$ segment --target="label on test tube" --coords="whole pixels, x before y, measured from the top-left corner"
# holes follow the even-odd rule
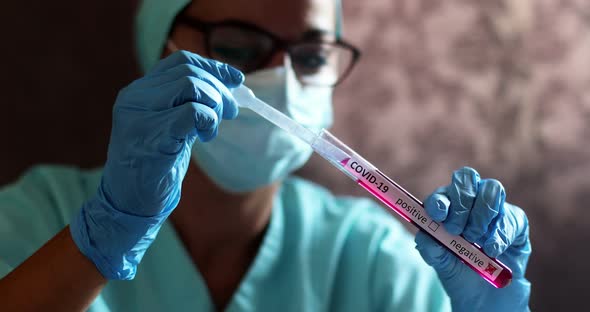
[[[431,219],[424,209],[422,203],[385,175],[365,160],[351,155],[351,158],[342,160],[341,164],[347,172],[356,178],[358,183],[409,222],[413,223],[424,231],[432,236],[444,246],[456,255],[466,264],[475,270],[483,277],[497,287],[504,287],[511,281],[511,272],[507,267],[497,260],[489,257],[479,248],[466,240],[461,236],[453,235],[447,232],[443,225]]]

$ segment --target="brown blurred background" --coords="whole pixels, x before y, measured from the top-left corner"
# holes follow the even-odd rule
[[[530,219],[534,253],[529,266],[528,277],[533,282],[532,309],[539,311],[561,311],[586,308],[590,269],[585,263],[590,256],[587,245],[590,240],[590,89],[590,2],[586,0],[457,0],[441,1],[419,0],[374,0],[370,1],[345,1],[345,34],[348,39],[363,49],[363,59],[353,74],[336,92],[336,122],[333,132],[413,193],[423,198],[437,186],[448,183],[451,171],[466,164],[477,168],[483,176],[500,179],[507,188],[509,201],[525,208]],[[0,16],[0,34],[3,41],[0,56],[2,60],[0,134],[2,150],[0,185],[12,181],[25,169],[36,163],[57,163],[88,167],[99,166],[104,162],[110,126],[110,110],[118,90],[139,75],[133,49],[132,22],[136,1],[67,1],[6,2]],[[315,158],[300,173],[342,194],[365,194],[354,184],[320,159]]]

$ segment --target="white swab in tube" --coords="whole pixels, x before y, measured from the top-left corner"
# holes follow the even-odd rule
[[[445,228],[430,218],[426,212],[421,201],[416,198],[339,140],[325,129],[316,133],[299,124],[281,112],[255,97],[252,91],[244,85],[233,90],[234,96],[240,106],[250,109],[274,124],[309,144],[313,150],[343,172],[404,219],[432,237],[449,250],[462,261],[495,287],[500,288],[507,286],[512,281],[512,272],[508,267],[498,260],[487,256],[478,245],[467,241],[461,236],[453,235],[447,232]]]

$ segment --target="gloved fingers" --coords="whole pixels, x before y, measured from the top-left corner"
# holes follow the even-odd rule
[[[466,225],[477,195],[480,178],[479,174],[473,169],[468,167],[464,167],[453,172],[451,184],[447,188],[447,195],[450,199],[451,202],[447,218],[444,224],[449,233],[456,235],[458,235],[462,233]]]
[[[481,238],[488,230],[490,225],[498,215],[501,207],[504,203],[505,199],[505,191],[503,186],[498,180],[490,179],[483,179],[479,185],[479,190],[472,210],[469,216],[463,235],[469,242],[474,242]]]
[[[512,245],[516,247],[520,247],[530,243],[529,234],[530,228],[528,219],[523,209],[517,206],[513,205],[509,203],[505,203],[504,208],[505,206],[506,211],[511,211],[510,215],[512,216],[513,222],[516,226],[515,237],[512,242]]]
[[[228,88],[218,79],[207,71],[192,65],[182,64],[171,69],[162,74],[165,78],[172,79],[183,79],[183,77],[191,77],[196,78],[195,83],[195,88],[199,88],[203,85],[196,80],[199,80],[206,83],[214,89],[221,97],[221,101],[215,104],[223,103],[221,104],[223,105],[209,106],[220,113],[218,117],[225,119],[234,119],[238,113],[238,107],[236,101]],[[195,99],[180,98],[181,103],[191,100],[196,101]],[[187,88],[186,90],[191,90]]]
[[[139,103],[129,102],[136,106],[147,107],[153,110],[161,110],[184,104],[185,102],[192,101],[205,104],[217,111],[220,118],[229,119],[236,118],[238,111],[237,104],[233,96],[227,87],[220,81],[212,75],[204,70],[195,66],[186,64],[182,64],[163,72],[158,73],[141,79],[134,82],[123,91],[123,95],[128,98],[135,99],[145,99]],[[153,96],[145,98],[148,93],[153,93]]]
[[[446,187],[440,187],[431,194],[427,198],[424,203],[425,210],[435,221],[440,222],[444,221],[447,217],[448,211],[450,205],[450,201],[446,194]]]
[[[176,88],[174,97],[175,106],[189,102],[196,102],[207,106],[214,110],[218,118],[222,118],[224,109],[222,96],[217,89],[206,82],[198,78],[190,77],[186,77],[186,76],[172,83],[171,89]]]
[[[223,111],[222,95],[213,87],[204,81],[194,77],[186,76],[174,81],[155,87],[146,89],[131,85],[123,89],[119,94],[115,107],[115,111],[120,110],[141,112],[150,111],[161,112],[183,104],[186,102],[197,102],[208,106],[215,110],[219,117],[221,118]]]
[[[529,260],[532,249],[531,244],[529,238],[521,245],[517,246],[513,244],[512,247],[514,248],[509,248],[497,258],[513,270],[513,278],[517,279],[523,277]]]
[[[184,122],[173,125],[170,133],[176,137],[180,137],[184,135],[195,133],[203,143],[212,139],[217,135],[218,131],[219,120],[217,112],[211,108],[202,104],[193,102],[188,102],[183,105],[184,110],[180,110],[180,114],[184,114],[183,121]]]
[[[163,112],[158,112],[155,114],[162,114],[158,119],[167,121],[168,128],[160,134],[166,137],[159,138],[158,150],[162,153],[168,155],[177,155],[184,147],[187,142],[191,147],[197,136],[202,142],[209,141],[217,135],[219,121],[217,113],[211,108],[205,105],[194,102],[188,102],[182,105]]]
[[[527,245],[529,238],[529,229],[528,220],[524,212],[520,208],[510,204],[506,203],[500,207],[499,215],[489,231],[485,236],[485,240],[482,247],[483,247],[485,253],[492,257],[497,257],[503,253],[512,246],[517,249]]]
[[[149,73],[148,75],[165,71],[182,64],[189,64],[202,69],[211,74],[229,88],[237,87],[242,84],[244,80],[244,76],[241,72],[230,65],[213,60],[205,58],[190,52],[181,50],[173,53],[159,62],[154,67]]]
[[[491,257],[496,258],[505,251],[509,246],[511,241],[510,238],[513,234],[514,229],[511,223],[507,219],[502,210],[502,214],[497,218],[489,232],[484,239],[483,245],[482,247],[485,253]]]
[[[193,108],[194,118],[195,122],[195,126],[197,130],[197,134],[199,138],[202,142],[206,142],[211,140],[217,136],[218,130],[219,120],[215,111],[214,111],[209,107],[192,102],[191,104]]]
[[[130,157],[129,153],[133,150],[132,158],[141,158],[154,152],[175,157],[187,143],[191,147],[197,137],[202,141],[208,141],[215,137],[218,131],[219,118],[216,112],[208,106],[194,102],[187,102],[185,104],[162,111],[147,111],[139,112],[122,109],[117,114],[121,122],[116,121],[119,134],[115,137],[119,144],[129,144],[134,149],[125,149],[126,155],[116,155],[117,158]],[[109,151],[109,157],[114,157],[113,151]],[[164,166],[167,171],[168,166]]]
[[[435,269],[438,273],[441,279],[450,278],[459,273],[462,263],[450,252],[433,239],[427,234],[420,230],[415,237],[416,248],[419,252],[426,263]]]

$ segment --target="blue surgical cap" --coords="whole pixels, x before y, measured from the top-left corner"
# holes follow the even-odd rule
[[[160,58],[174,20],[178,13],[192,1],[190,0],[143,0],[140,5],[136,18],[135,25],[136,51],[142,70],[146,72],[157,63]]]
[[[177,14],[189,4],[192,0],[143,0],[140,5],[136,18],[135,25],[135,36],[136,52],[142,69],[144,73],[157,63],[161,56],[171,28]],[[336,24],[336,36],[340,37],[342,30],[342,15],[341,0],[336,0],[337,4],[336,9]]]

